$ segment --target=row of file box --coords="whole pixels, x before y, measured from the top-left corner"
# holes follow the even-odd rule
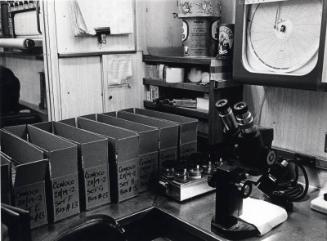
[[[44,122],[31,125],[23,125],[3,128],[0,132],[1,140],[2,201],[29,210],[31,215],[31,228],[37,227],[50,222],[56,222],[85,210],[89,210],[98,206],[114,202],[120,202],[133,197],[139,193],[148,190],[151,184],[155,182],[163,162],[183,159],[197,151],[197,120],[191,118],[149,110],[139,109],[127,109],[122,111],[88,115],[56,122]],[[13,184],[13,191],[7,189]],[[13,183],[11,177],[13,173]]]

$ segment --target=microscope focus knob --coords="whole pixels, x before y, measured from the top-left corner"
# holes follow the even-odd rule
[[[246,182],[242,182],[238,184],[237,185],[239,190],[243,198],[245,198],[249,197],[252,191],[252,183],[248,181],[244,181]]]
[[[270,166],[274,165],[275,164],[277,159],[277,155],[275,151],[271,150],[270,150],[267,155],[266,160],[267,165]]]

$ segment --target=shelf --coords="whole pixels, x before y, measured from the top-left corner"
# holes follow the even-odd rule
[[[146,85],[161,86],[159,87],[187,90],[199,92],[208,93],[210,92],[209,84],[204,86],[204,85],[195,84],[191,83],[167,83],[162,80],[156,79],[143,78],[143,84]],[[233,81],[232,80],[228,80],[226,81],[217,81],[216,80],[214,89],[216,90],[228,88],[237,87],[241,86],[241,84]]]
[[[216,90],[229,88],[238,87],[242,86],[243,85],[235,81],[231,80],[226,80],[224,81],[215,81],[214,88]]]
[[[48,115],[48,111],[45,109],[41,109],[38,105],[34,104],[21,100],[19,100],[19,104],[20,104],[35,112],[40,114],[42,116],[46,116]]]
[[[211,65],[211,60],[215,60],[217,58],[213,57],[194,57],[174,56],[159,56],[147,55],[143,55],[143,62],[157,64],[157,63],[166,64],[175,64],[173,65],[180,64],[185,64],[198,65],[207,66],[207,67]],[[230,64],[230,60],[219,60],[223,63]]]
[[[143,80],[143,84],[146,85],[151,85],[163,87],[168,88],[173,88],[177,89],[188,90],[192,91],[208,93],[209,91],[209,85],[202,85],[191,83],[167,83],[162,80],[145,78]]]
[[[143,61],[145,64],[150,66],[149,71],[153,71],[153,76],[158,76],[155,69],[159,65],[170,66],[189,69],[192,68],[196,68],[211,73],[211,79],[209,84],[205,85],[201,85],[194,83],[187,82],[183,83],[166,83],[164,80],[156,78],[143,78],[143,84],[146,86],[159,86],[161,93],[160,97],[163,99],[170,98],[175,96],[180,98],[187,97],[193,98],[205,93],[209,95],[209,111],[205,111],[197,109],[177,107],[167,104],[163,104],[150,101],[144,101],[144,107],[164,112],[172,113],[199,119],[199,123],[203,124],[199,137],[206,140],[209,146],[214,145],[221,142],[222,136],[222,129],[220,124],[217,120],[216,111],[214,107],[216,101],[223,98],[227,98],[233,103],[242,100],[242,84],[239,83],[232,80],[232,60],[219,60],[214,57],[185,57],[181,55],[175,54],[171,51],[167,51],[166,55],[143,55]]]
[[[173,113],[190,117],[208,120],[209,115],[207,111],[195,109],[179,107],[176,107],[168,105],[158,105],[150,101],[146,101],[145,99],[144,103],[144,107],[161,111]]]
[[[24,58],[30,58],[38,60],[43,60],[43,56],[42,49],[39,50],[41,51],[34,52],[18,51],[8,50],[4,51],[0,51],[0,56],[3,57],[7,57]]]

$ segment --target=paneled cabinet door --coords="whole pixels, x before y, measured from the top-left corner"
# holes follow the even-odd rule
[[[126,108],[135,107],[141,107],[144,93],[143,90],[142,78],[143,76],[143,70],[142,57],[140,52],[135,54],[104,55],[103,58],[104,102],[104,111],[106,112],[115,111]]]
[[[101,64],[100,57],[85,57],[81,58],[65,58],[59,60],[59,64],[61,104],[61,117],[62,119],[80,116],[86,114],[103,112],[102,91],[102,85]]]

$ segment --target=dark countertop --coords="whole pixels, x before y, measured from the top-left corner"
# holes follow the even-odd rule
[[[136,197],[117,204],[110,204],[99,207],[90,211],[83,212],[78,215],[65,219],[54,224],[46,225],[32,230],[32,241],[52,241],[59,234],[70,227],[70,226],[74,226],[74,223],[96,214],[101,214],[110,216],[118,220],[123,219],[132,215],[138,212],[146,211],[153,208],[153,202],[155,199],[155,195],[148,193],[144,193]]]
[[[248,240],[281,241],[287,240],[290,241],[327,241],[327,216],[323,214],[314,211],[310,209],[310,200],[317,196],[318,192],[316,191],[310,194],[310,199],[303,202],[294,203],[294,211],[289,214],[287,221],[277,227],[262,237],[255,237]],[[200,198],[196,199],[186,203],[180,204],[170,200],[159,200],[158,205],[159,209],[174,216],[187,223],[198,228],[218,240],[227,240],[211,232],[211,220],[213,215],[215,204],[215,194],[210,194]]]
[[[203,196],[183,203],[179,203],[165,197],[156,195],[149,193],[144,193],[136,197],[118,204],[112,204],[103,206],[88,212],[84,212],[78,215],[59,222],[53,225],[46,226],[33,230],[32,234],[33,240],[40,241],[51,240],[64,230],[68,228],[76,222],[80,220],[95,214],[102,214],[111,216],[119,221],[136,213],[156,208],[197,229],[199,232],[204,234],[212,240],[227,240],[211,232],[211,220],[214,212],[215,202],[215,195],[214,193]],[[303,202],[295,203],[293,212],[289,214],[288,220],[265,235],[261,237],[256,237],[246,240],[250,241],[255,240],[273,241],[276,240],[281,241],[285,240],[292,241],[327,241],[327,216],[323,214],[314,211],[310,209],[310,200],[317,196],[318,191],[310,192],[310,198]]]

